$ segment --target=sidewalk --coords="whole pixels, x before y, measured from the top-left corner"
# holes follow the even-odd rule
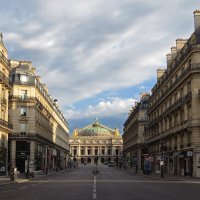
[[[161,178],[161,177],[160,173],[152,173],[151,175],[147,175],[143,174],[143,171],[142,170],[138,170],[138,173],[136,173],[134,168],[127,168],[126,170],[122,169],[120,169],[130,174],[138,176],[141,176],[153,179],[167,181],[191,181],[200,182],[200,178],[192,177],[188,176],[174,175],[164,173],[164,178]]]
[[[64,173],[72,171],[75,168],[69,168],[66,170],[61,170],[57,172],[55,171],[50,172],[47,174],[43,172],[37,172],[34,174],[34,178],[29,178],[29,179],[24,176],[26,175],[22,174],[18,175],[18,177],[14,180],[16,181],[11,181],[10,178],[10,176],[0,176],[0,186],[11,184],[20,183],[26,182],[32,180],[36,180],[44,177],[49,176],[53,174],[60,173]]]

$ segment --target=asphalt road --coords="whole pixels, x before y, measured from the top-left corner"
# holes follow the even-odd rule
[[[57,173],[39,179],[35,179],[28,182],[15,184],[5,185],[0,187],[0,200],[80,200],[89,200],[93,199],[106,200],[168,200],[195,200],[200,199],[199,195],[200,187],[200,182],[196,181],[169,181],[151,178],[126,172],[126,171],[102,165],[103,166],[98,166],[99,175],[95,176],[92,173],[94,166],[80,166],[72,171],[64,173]]]

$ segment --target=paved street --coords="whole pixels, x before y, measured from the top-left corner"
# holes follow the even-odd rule
[[[0,186],[0,200],[7,200],[62,200],[66,199],[73,200],[77,199],[84,200],[96,199],[105,200],[109,199],[122,200],[157,200],[176,200],[180,199],[182,200],[187,199],[194,200],[198,199],[200,186],[199,180],[174,180],[170,181],[165,179],[161,180],[157,178],[148,177],[141,175],[136,175],[127,171],[122,170],[102,165],[98,167],[100,174],[97,176],[92,176],[93,166],[81,166],[71,171],[63,173],[57,173],[22,183],[17,183]]]

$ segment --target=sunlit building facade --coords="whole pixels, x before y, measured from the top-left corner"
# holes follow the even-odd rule
[[[167,55],[167,68],[163,70],[158,70],[158,77],[156,85],[152,88],[152,94],[149,101],[149,109],[148,111],[149,123],[148,127],[149,131],[148,143],[149,147],[149,154],[153,156],[154,160],[154,171],[160,173],[160,161],[164,160],[164,169],[166,173],[173,174],[186,175],[200,177],[200,11],[198,10],[194,12],[194,20],[195,28],[194,32],[189,39],[176,39],[176,46],[171,48],[171,53]]]
[[[9,136],[9,146],[10,158],[9,162],[12,167],[16,167],[19,172],[27,172],[27,168],[33,171],[43,171],[47,172],[53,170],[65,169],[67,167],[67,163],[69,159],[69,131],[68,124],[59,108],[56,100],[52,99],[48,92],[46,85],[42,84],[39,76],[36,76],[35,68],[33,67],[31,62],[25,61],[20,61],[10,60],[12,69],[10,76],[10,81],[12,84],[12,91],[9,97],[9,113],[10,121],[13,125],[13,132]]]
[[[12,126],[8,121],[8,94],[11,89],[11,86],[9,80],[9,76],[11,68],[10,67],[10,63],[8,59],[8,52],[3,42],[3,36],[1,32],[0,34],[0,176],[2,175],[6,175],[8,166],[7,167],[8,153],[8,135],[12,130]]]
[[[128,117],[124,124],[124,133],[122,137],[123,137],[123,154],[127,163],[130,167],[137,167],[140,171],[143,167],[143,163],[144,155],[148,153],[146,140],[147,138],[147,130],[148,120],[147,116],[148,102],[150,95],[149,93],[142,93],[141,96],[140,102],[137,102],[133,108],[131,109]]]

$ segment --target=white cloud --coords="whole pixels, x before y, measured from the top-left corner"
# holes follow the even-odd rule
[[[105,117],[117,117],[119,116],[128,114],[129,110],[135,105],[136,100],[134,99],[128,98],[130,99],[114,98],[110,98],[105,101],[101,100],[97,105],[89,105],[85,110],[79,111],[81,110],[72,109],[66,110],[65,115],[67,119],[82,119],[86,118]]]
[[[179,37],[189,37],[193,30],[193,11],[198,8],[198,3],[194,0],[189,1],[185,0],[169,0],[165,2],[158,0],[151,1],[147,0],[125,0],[121,1],[111,0],[78,0],[74,1],[68,0],[34,0],[30,1],[20,0],[12,3],[8,0],[2,2],[0,9],[0,26],[4,34],[5,45],[8,46],[8,52],[11,48],[10,58],[15,59],[24,59],[31,60],[36,68],[38,74],[47,85],[51,94],[57,98],[62,106],[68,105],[73,103],[106,91],[111,91],[141,84],[155,76],[155,68],[165,65],[165,56],[169,51],[170,47],[175,44],[175,39]]]

